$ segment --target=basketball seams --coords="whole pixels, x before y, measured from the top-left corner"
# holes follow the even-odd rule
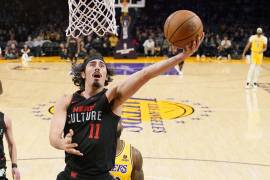
[[[165,22],[165,28],[167,23],[167,27],[165,37],[168,37],[169,26],[172,18],[177,14],[177,11],[173,13],[168,21]]]
[[[183,25],[190,20],[195,17],[197,16],[195,15],[192,16],[187,19],[180,25],[176,28],[176,29],[172,34],[169,39],[170,42],[171,39],[178,30],[181,26],[182,28],[182,25]]]
[[[173,45],[174,43],[182,41],[187,39],[193,36],[200,31],[203,26],[202,25],[197,29],[199,30],[197,30],[192,34],[185,38],[172,42]]]

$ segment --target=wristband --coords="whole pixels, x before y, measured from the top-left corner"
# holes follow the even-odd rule
[[[12,168],[17,168],[17,164],[16,163],[12,163]]]

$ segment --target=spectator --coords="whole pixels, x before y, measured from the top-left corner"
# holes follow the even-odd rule
[[[11,47],[12,44],[14,44],[16,48],[18,44],[17,42],[14,38],[14,35],[11,35],[11,37],[9,41],[8,41],[6,46]]]
[[[168,56],[169,54],[169,46],[170,46],[168,41],[165,39],[164,40],[162,44],[162,54]]]
[[[72,37],[69,37],[67,40],[67,48],[68,58],[70,59],[71,63],[72,66],[77,63],[77,59],[79,51],[79,41],[76,39]]]
[[[162,46],[164,39],[163,33],[159,32],[157,36],[155,38],[155,50],[157,56],[162,55]]]
[[[145,57],[146,56],[150,55],[148,54],[150,50],[151,57],[152,56],[154,56],[155,52],[155,43],[153,39],[151,39],[153,38],[149,36],[149,37],[143,44]]]
[[[2,59],[2,50],[0,46],[0,59]]]
[[[42,47],[43,43],[42,36],[38,36],[37,38],[34,38],[33,43],[33,53],[35,57],[40,57],[42,54]]]
[[[83,38],[80,38],[79,41],[79,49],[78,58],[85,58],[87,54],[87,50],[85,48],[85,44]]]
[[[29,36],[27,38],[27,42],[26,40],[25,45],[27,45],[28,48],[29,46],[30,51],[33,51],[33,43],[32,38],[33,37]]]
[[[89,52],[93,49],[92,44],[92,36],[90,35],[88,36],[87,37],[85,43],[85,48],[88,54],[89,54]]]
[[[93,39],[92,44],[93,49],[97,50],[99,53],[101,51],[103,42],[102,43],[102,39],[99,37],[97,36]]]
[[[11,45],[9,48],[8,45],[5,51],[5,58],[8,59],[17,59],[18,57],[18,52],[17,48],[15,44],[11,44]]]
[[[218,46],[219,55],[218,59],[220,59],[225,56],[226,57],[229,59],[231,59],[231,54],[230,56],[231,52],[231,46],[232,46],[231,42],[226,35],[225,37],[224,35],[224,38],[221,42],[219,48]]]
[[[117,45],[118,41],[118,37],[115,35],[111,35],[109,38],[109,51],[112,53]],[[111,53],[110,55],[112,55]]]

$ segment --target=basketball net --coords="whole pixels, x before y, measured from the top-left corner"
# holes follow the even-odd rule
[[[115,13],[114,0],[68,0],[69,10],[69,25],[66,31],[66,36],[71,36],[77,38],[82,35],[87,36],[95,32],[98,36],[103,36],[107,33],[113,34],[117,34],[117,27],[115,17]]]

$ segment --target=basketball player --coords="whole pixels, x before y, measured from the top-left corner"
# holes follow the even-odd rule
[[[11,119],[7,117],[4,113],[0,112],[0,180],[7,180],[6,175],[6,160],[4,150],[3,140],[3,136],[5,135],[8,145],[9,152],[11,161],[12,169],[12,176],[14,180],[20,180],[20,173],[17,166],[17,154],[15,141],[13,137],[12,127],[12,123]],[[0,83],[0,95],[2,94],[3,90],[1,80]]]
[[[70,59],[72,66],[75,64],[76,64],[78,55],[79,53],[79,49],[80,45],[78,40],[72,37],[69,37],[67,41],[67,46],[68,58]]]
[[[65,95],[58,100],[55,106],[55,112],[51,122],[50,132],[49,137],[51,145],[57,149],[64,150],[66,166],[64,170],[57,176],[57,180],[67,180],[71,179],[82,180],[112,180],[113,178],[109,172],[114,166],[116,152],[117,138],[117,126],[120,119],[121,111],[121,105],[130,97],[134,94],[147,82],[151,79],[161,74],[193,54],[198,48],[202,41],[203,36],[185,47],[185,51],[168,59],[149,66],[131,75],[124,81],[108,89],[103,88],[111,81],[110,72],[107,67],[102,56],[98,55],[92,55],[85,59],[83,63],[74,67],[74,75],[73,80],[74,84],[80,87],[80,90],[71,95]]]
[[[117,180],[143,180],[144,176],[142,167],[143,161],[142,156],[139,150],[138,150],[129,144],[122,140],[120,138],[123,128],[121,121],[119,121],[117,129],[117,145],[116,154],[115,165],[111,172],[111,173],[115,178]]]
[[[257,87],[257,82],[260,71],[260,67],[262,63],[264,50],[265,52],[267,48],[267,38],[263,35],[263,31],[262,28],[257,28],[257,34],[250,37],[248,43],[247,43],[242,55],[243,60],[247,51],[250,47],[251,45],[251,61],[248,73],[247,78],[246,88]]]

